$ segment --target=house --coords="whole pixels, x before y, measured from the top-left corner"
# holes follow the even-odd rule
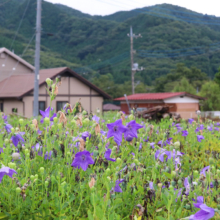
[[[83,108],[89,112],[96,112],[98,109],[102,111],[103,110],[102,105],[104,99],[112,99],[109,95],[72,70],[66,67],[59,67],[61,68],[43,69],[39,70],[39,110],[45,110],[50,104],[50,99],[46,88],[46,84],[45,80],[48,78],[55,79],[58,75],[61,80],[61,84],[58,89],[58,94],[51,104],[55,111],[58,111],[67,103],[74,105],[80,98]],[[6,53],[6,57],[4,54],[5,63],[0,58],[0,61],[6,65],[0,66],[0,87],[0,110],[7,114],[15,112],[19,115],[27,117],[33,117],[33,109],[34,77],[34,67],[9,51],[10,53]],[[5,50],[0,49],[0,51],[4,51],[0,55],[9,50]],[[14,65],[16,68],[12,72]],[[17,61],[13,62],[17,59]]]
[[[201,100],[205,100],[205,98],[187,93],[185,92],[173,92],[169,93],[145,93],[135,94],[127,96],[127,99],[131,108],[135,108],[142,107],[149,108],[160,105],[160,106],[167,105],[170,107],[170,112],[175,112],[180,114],[182,118],[186,119],[190,118],[197,117],[196,112],[199,108],[199,101]],[[129,112],[129,108],[126,101],[125,97],[119,97],[121,98],[116,98],[115,101],[120,101],[121,109],[121,111],[125,111],[127,115]]]
[[[0,81],[1,81],[8,77],[8,76],[22,74],[27,74],[34,73],[34,66],[33,66],[17,55],[12,52],[6,48],[0,48]]]
[[[104,104],[103,107],[103,111],[120,111],[121,109],[121,107],[110,103],[108,104]]]

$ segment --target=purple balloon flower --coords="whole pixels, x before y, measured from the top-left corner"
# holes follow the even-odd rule
[[[152,190],[154,190],[153,184],[154,183],[150,181],[149,184],[149,188]]]
[[[110,157],[112,150],[111,149],[107,149],[104,155],[104,156],[106,159],[107,160],[115,162],[116,160],[117,159],[111,158]]]
[[[86,140],[86,139],[88,136],[90,140],[91,137],[91,134],[87,131],[86,131],[82,133],[82,138],[85,142]]]
[[[17,172],[15,170],[8,167],[4,167],[0,169],[0,183],[1,183],[3,176],[6,175],[10,177],[11,179],[14,173],[17,174]]]
[[[128,123],[127,122],[126,129],[126,130],[124,134],[125,138],[128,136],[130,136],[136,138],[137,138],[137,130],[141,128],[143,128],[143,126],[135,122],[137,121],[133,120],[131,121]]]
[[[52,155],[52,151],[51,150],[48,155],[48,152],[49,151],[47,151],[44,156],[44,159],[47,160],[51,160]]]
[[[184,181],[184,186],[186,189],[186,190],[185,194],[188,195],[189,195],[190,189],[190,185],[188,181],[188,177],[186,177]]]
[[[127,130],[125,126],[122,124],[122,120],[120,119],[118,120],[117,120],[113,123],[107,124],[107,128],[109,129],[107,134],[107,138],[114,137],[114,141],[119,145],[121,144],[122,140],[122,134]]]
[[[8,124],[7,119],[8,119],[7,115],[4,115],[3,113],[2,118],[6,124],[7,122]]]
[[[127,140],[125,141],[131,142],[133,139],[133,137],[129,135],[125,138]]]
[[[3,148],[0,148],[0,154],[3,153]]]
[[[24,143],[25,142],[22,136],[24,133],[25,132],[21,132],[17,133],[11,137],[11,139],[15,147],[17,147],[17,146],[19,142],[23,142]]]
[[[114,189],[115,192],[120,192],[121,194],[122,190],[119,185],[121,183],[125,180],[123,179],[119,180],[116,180],[116,183]]]
[[[171,152],[166,150],[167,149],[160,149],[156,151],[155,155],[155,159],[157,159],[157,158],[162,162],[164,162],[164,155],[167,155],[167,159],[166,160],[171,158]]]
[[[32,146],[32,149],[37,152],[38,152],[38,155],[41,156],[42,156],[43,152],[42,149],[42,145],[41,147],[39,143],[38,143],[34,146]]]
[[[182,136],[186,137],[188,135],[188,131],[187,130],[183,130],[182,132]]]
[[[155,143],[153,142],[151,142],[150,145],[150,147],[154,149],[155,147],[154,148]]]
[[[200,173],[200,175],[204,175],[206,178],[206,173],[210,168],[210,166],[206,166],[205,169],[204,167]]]
[[[9,124],[5,124],[5,131],[6,129],[7,133],[11,133],[11,128],[13,127]]]
[[[40,110],[40,112],[42,116],[41,120],[40,121],[42,124],[44,122],[44,118],[46,117],[49,118],[50,116],[50,121],[53,121],[54,117],[58,116],[56,114],[55,112],[52,116],[51,118],[50,115],[50,110],[52,113],[53,109],[53,108],[48,107],[45,111]]]
[[[197,141],[200,142],[201,142],[202,139],[205,139],[204,136],[200,135],[197,135]]]
[[[94,121],[96,121],[96,123],[99,123],[100,117],[99,117],[95,115],[92,117],[93,122]]]
[[[209,207],[205,204],[201,204],[199,205],[197,206],[199,207],[194,206],[197,208],[200,208],[200,210],[196,213],[195,214],[190,216],[189,219],[190,220],[207,220],[212,218],[215,214],[215,210],[213,208]]]
[[[189,121],[188,122],[191,124],[193,124],[191,123],[195,120],[191,118],[187,120]]]
[[[76,153],[75,158],[71,165],[72,166],[77,167],[79,170],[80,166],[85,172],[87,169],[89,164],[94,164],[94,160],[91,158],[90,153],[89,151],[84,151]]]

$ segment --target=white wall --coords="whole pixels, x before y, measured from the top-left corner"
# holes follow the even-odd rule
[[[199,103],[199,100],[194,98],[185,96],[181,98],[180,96],[176,96],[178,97],[167,98],[169,99],[164,99],[164,103]]]

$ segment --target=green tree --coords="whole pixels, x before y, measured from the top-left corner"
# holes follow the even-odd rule
[[[219,66],[218,72],[215,74],[214,80],[220,87],[220,68]]]
[[[199,94],[201,96],[206,98],[206,99],[202,104],[202,110],[207,111],[209,111],[220,110],[220,88],[218,84],[212,81],[208,81],[210,82],[207,82],[203,85]]]
[[[179,83],[174,87],[173,92],[187,92],[192,94],[196,94],[196,90],[189,82],[184,76]]]

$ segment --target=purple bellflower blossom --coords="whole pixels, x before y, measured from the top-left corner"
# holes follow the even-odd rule
[[[167,155],[167,159],[166,160],[171,158],[171,152],[170,152],[165,149],[160,149],[156,151],[155,155],[155,159],[158,159],[162,162],[164,162],[164,156]]]
[[[213,131],[213,125],[209,125],[211,126],[207,126],[207,130],[212,131]]]
[[[20,132],[18,133],[17,133],[11,137],[11,139],[15,147],[17,147],[19,142],[23,142],[24,143],[25,142],[22,136],[24,133],[25,132]]]
[[[148,135],[147,139],[143,139],[144,142],[148,142],[149,141],[149,137]]]
[[[8,120],[8,116],[3,114],[2,117],[2,118],[6,124],[8,123],[7,118]]]
[[[3,148],[0,148],[0,154],[3,153]]]
[[[200,142],[201,142],[202,139],[205,139],[204,136],[200,135],[197,135],[197,141]]]
[[[186,137],[188,135],[188,131],[187,130],[183,130],[182,132],[182,136]]]
[[[115,162],[116,160],[117,159],[111,158],[110,158],[112,150],[111,149],[107,149],[104,155],[105,159],[111,161]]]
[[[44,159],[47,160],[51,160],[52,155],[52,151],[51,150],[48,154],[48,151],[47,151],[44,156]]]
[[[119,185],[120,183],[124,182],[124,179],[120,179],[122,180],[116,180],[116,183],[114,189],[115,192],[120,192],[121,194],[122,190]]]
[[[86,139],[88,136],[90,140],[91,137],[91,134],[87,131],[86,131],[84,132],[83,132],[81,136],[84,141],[86,141]]]
[[[95,115],[92,117],[93,122],[94,121],[96,121],[96,123],[99,123],[100,117],[99,117]]]
[[[76,167],[79,169],[81,167],[85,172],[87,169],[89,164],[94,164],[94,161],[90,155],[90,152],[88,151],[81,151],[83,152],[79,152],[75,154],[75,158],[71,165],[71,166]]]
[[[188,119],[189,124],[192,124],[194,120],[195,119],[189,118],[191,119]]]
[[[50,115],[50,110],[52,113],[53,109],[53,108],[48,107],[45,111],[40,110],[40,112],[42,116],[41,120],[40,121],[42,124],[44,122],[44,118],[48,117],[49,118],[50,116],[50,121],[53,121],[54,117],[58,116],[56,114],[55,112],[52,116],[51,118]]]
[[[17,174],[17,172],[15,170],[8,167],[4,167],[0,169],[0,183],[1,183],[3,176],[6,175],[10,177],[11,179],[14,173]]]
[[[217,122],[216,124],[215,122],[215,126],[220,126],[220,122]]]
[[[9,124],[5,124],[5,131],[6,129],[7,133],[11,133],[11,128],[13,127]]]
[[[210,166],[205,166],[207,167],[204,167],[200,173],[200,175],[204,175],[206,178],[206,173],[210,168]]]
[[[154,149],[155,149],[154,145],[156,144],[153,142],[151,142],[150,145],[151,148]]]
[[[185,194],[188,195],[189,195],[190,189],[190,185],[188,179],[188,177],[186,177],[184,181],[184,186],[186,190]]]
[[[141,151],[142,147],[142,143],[140,143],[139,148],[138,150]]]
[[[133,137],[129,135],[125,138],[127,140],[125,141],[131,142],[133,139]]]
[[[37,152],[38,152],[38,155],[41,156],[43,155],[42,146],[41,147],[39,143],[38,143],[34,146],[32,146],[32,149]]]
[[[150,181],[149,184],[149,188],[152,190],[154,190],[153,184],[154,183]]]
[[[164,140],[164,143],[161,139],[157,144],[158,145],[161,147],[163,147],[167,145],[167,144]]]
[[[193,215],[189,216],[189,220],[207,220],[212,218],[215,214],[215,210],[213,208],[209,207],[205,204],[198,203],[198,199],[196,204],[193,205],[197,208],[200,208],[200,210],[196,213]]]
[[[122,134],[127,130],[125,126],[122,124],[122,120],[120,119],[117,120],[113,123],[107,124],[107,128],[109,129],[107,134],[107,138],[114,137],[114,141],[118,144],[116,145],[120,145],[122,141]]]
[[[142,127],[143,129],[143,126],[135,122],[137,121],[133,120],[129,122],[126,126],[126,130],[124,134],[125,138],[129,136],[136,138],[137,138],[137,130],[141,129]]]
[[[166,141],[166,142],[169,146],[171,144],[171,140],[174,138],[168,138]]]

